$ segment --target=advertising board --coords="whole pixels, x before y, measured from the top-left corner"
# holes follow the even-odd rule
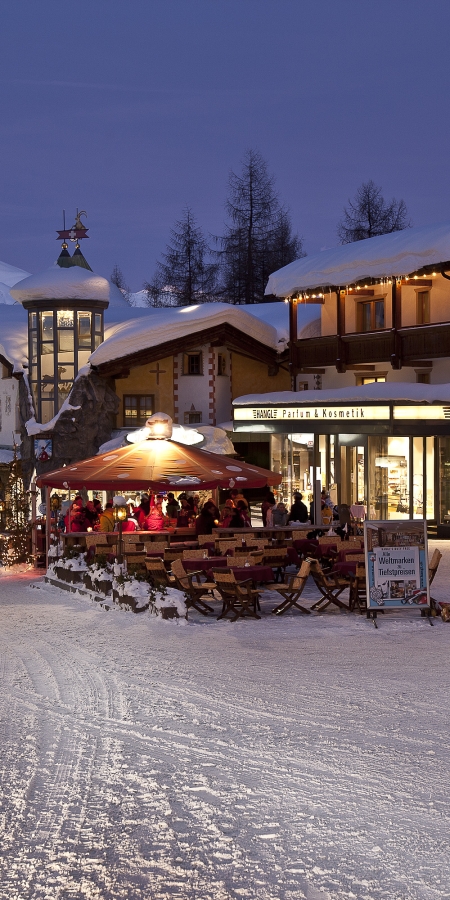
[[[367,603],[368,610],[417,607],[421,610],[427,610],[430,606],[428,575],[428,556],[426,523],[422,521],[370,521],[364,522],[365,540]]]

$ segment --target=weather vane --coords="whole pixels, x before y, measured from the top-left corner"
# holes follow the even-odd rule
[[[81,216],[87,217],[87,213],[83,210],[79,211],[77,211],[74,224],[71,229],[66,229],[65,224],[65,210],[63,210],[63,230],[57,231],[57,240],[78,242],[80,240],[89,237],[87,233],[88,230],[81,221]]]

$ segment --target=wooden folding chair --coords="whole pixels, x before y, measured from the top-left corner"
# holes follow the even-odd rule
[[[182,559],[186,560],[191,559],[203,559],[206,551],[202,549],[186,549],[182,551]]]
[[[318,609],[320,612],[327,608],[331,603],[342,609],[349,610],[350,606],[342,602],[339,598],[342,593],[350,587],[350,579],[338,575],[334,573],[325,573],[317,560],[309,560],[311,567],[311,574],[316,585],[322,597],[312,605],[311,610]]]
[[[162,542],[150,542],[146,541],[144,545],[147,553],[151,553],[153,555],[159,554],[160,558],[164,558],[164,553],[167,548],[167,544]]]
[[[287,548],[265,548],[263,552],[262,564],[271,566],[274,570],[275,577],[275,581],[282,581],[285,573],[285,569],[288,562],[288,557]]]
[[[222,569],[213,569],[215,584],[223,602],[222,609],[218,619],[224,618],[228,613],[232,614],[231,621],[235,621],[239,618],[243,618],[248,615],[253,618],[258,619],[262,618],[256,613],[259,606],[259,600],[260,592],[252,587],[252,582],[250,578],[244,581],[237,581],[233,572]]]
[[[216,548],[222,556],[227,554],[227,550],[233,550],[237,544],[236,540],[228,540],[216,539]]]
[[[173,586],[175,585],[175,579],[170,576],[165,566],[164,561],[160,558],[145,558],[145,566],[150,575],[153,584],[155,588]]]
[[[429,582],[430,588],[433,581],[436,575],[439,564],[442,557],[442,553],[436,548],[433,553],[431,560],[429,564]],[[436,609],[438,602],[430,596],[430,605],[432,609]]]
[[[351,576],[351,583],[349,597],[349,608],[353,611],[357,606],[360,613],[366,612],[367,608],[366,577],[366,573],[364,560],[364,556],[363,559],[357,562],[355,574]]]
[[[182,559],[183,553],[183,549],[177,549],[165,548],[164,553],[164,561],[167,566],[170,567],[174,560]]]
[[[303,561],[297,574],[289,577],[286,583],[280,584],[268,585],[266,589],[273,589],[282,595],[283,599],[281,603],[271,611],[274,615],[279,615],[283,614],[288,610],[294,607],[303,613],[310,614],[311,610],[303,606],[298,602],[303,591],[310,573],[311,567],[310,562]]]
[[[194,608],[199,612],[204,615],[214,611],[202,598],[202,595],[210,595],[216,587],[215,583],[201,582],[200,577],[203,573],[201,572],[195,572],[189,573],[185,570],[181,559],[177,559],[172,564],[172,575],[174,576],[176,587],[184,592],[186,600],[187,609]]]

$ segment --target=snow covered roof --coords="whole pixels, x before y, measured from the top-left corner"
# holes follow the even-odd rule
[[[377,278],[407,275],[420,269],[425,266],[433,266],[450,260],[450,222],[408,229],[333,248],[293,262],[272,274],[269,278],[265,293],[283,297],[290,296],[299,291],[352,284],[366,278]]]
[[[21,280],[29,276],[29,273],[24,270],[0,261],[0,283],[9,287],[11,287]]]
[[[27,316],[21,305],[16,303],[13,305],[6,305],[1,307],[1,328],[0,332],[1,340],[1,347],[0,351],[14,366],[14,371],[21,371],[23,364],[28,361],[28,345]]]
[[[450,403],[450,383],[432,385],[404,382],[398,383],[380,382],[367,385],[335,389],[315,390],[296,392],[289,391],[246,395],[236,398],[233,402],[233,406],[261,405],[268,406],[308,404],[312,405],[334,403],[362,403],[367,401],[428,403]]]
[[[14,299],[22,303],[31,300],[99,300],[108,301],[111,306],[115,306],[129,308],[120,290],[104,277],[80,267],[61,268],[56,264],[46,270],[36,275],[31,275],[12,288],[11,293]]]
[[[213,303],[185,307],[153,309],[148,316],[139,315],[110,328],[108,338],[91,354],[90,361],[95,366],[170,341],[225,323],[229,324],[250,335],[256,340],[279,351],[285,350],[286,337],[279,337],[277,330],[274,326],[263,321],[242,307],[219,303]]]

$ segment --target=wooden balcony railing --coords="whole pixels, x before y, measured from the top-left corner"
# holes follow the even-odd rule
[[[291,360],[295,369],[341,365],[339,367],[369,363],[386,362],[390,363],[396,353],[402,365],[422,360],[428,360],[450,356],[450,322],[436,325],[414,326],[400,329],[396,332],[389,330],[367,333],[356,333],[344,335],[340,338],[336,335],[298,340],[291,349]]]

